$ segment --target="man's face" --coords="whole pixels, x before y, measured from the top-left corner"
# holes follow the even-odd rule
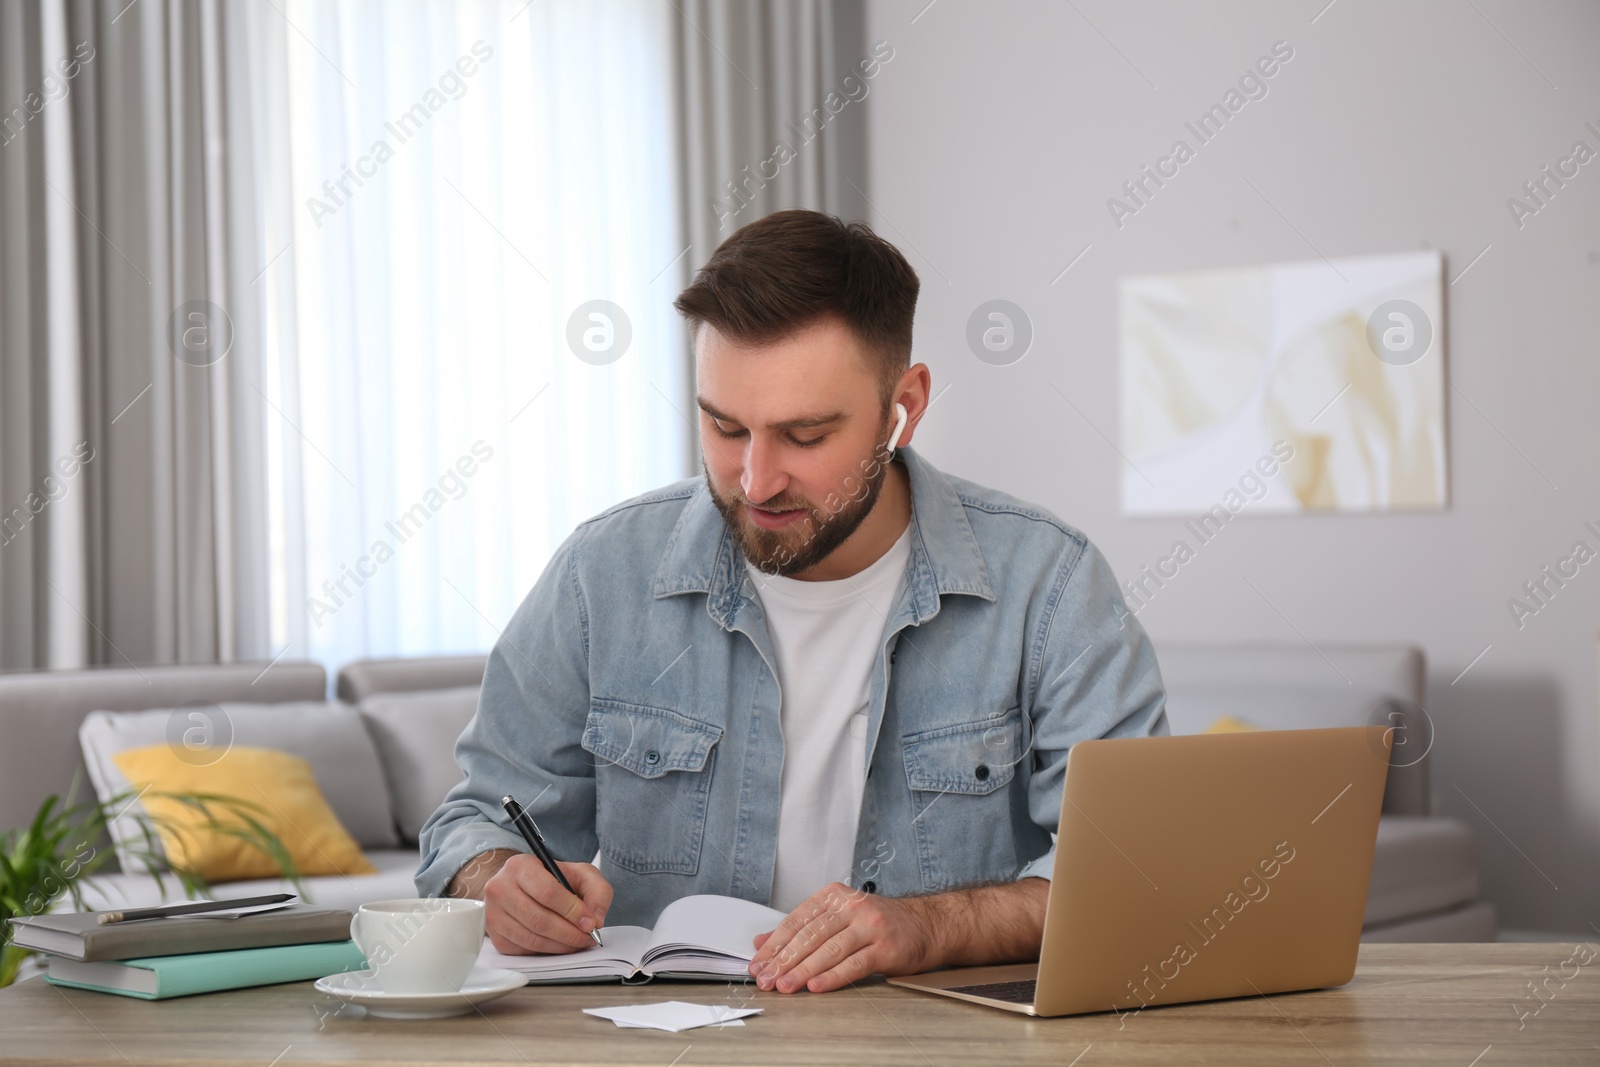
[[[701,326],[696,343],[700,435],[705,473],[714,502],[746,558],[766,573],[794,575],[813,567],[845,541],[873,509],[889,467],[883,448],[890,431],[876,379],[854,334],[841,322],[826,318],[773,345],[758,348],[742,345],[708,326]]]

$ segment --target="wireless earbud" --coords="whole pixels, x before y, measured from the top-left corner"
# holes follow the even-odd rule
[[[896,403],[895,407],[897,414],[897,423],[886,445],[886,451],[892,453],[896,448],[907,421],[907,411],[904,404]]]

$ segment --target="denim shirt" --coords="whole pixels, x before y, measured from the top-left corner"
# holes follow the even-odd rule
[[[562,544],[489,656],[476,714],[457,743],[456,758],[465,773],[420,833],[419,893],[438,896],[471,857],[495,847],[527,850],[498,803],[511,793],[533,814],[557,858],[598,862],[616,892],[608,923],[651,925],[664,905],[685,895],[712,892],[768,904],[773,880],[783,747],[776,662],[759,598],[703,480],[697,477],[624,502],[584,523]],[[878,647],[870,680],[866,781],[855,840],[851,886],[896,897],[1032,876],[1050,878],[1067,752],[1078,739],[1167,733],[1165,695],[1151,642],[1129,612],[1106,560],[1082,534],[1034,505],[940,472],[907,446],[895,455],[909,473],[912,503],[910,560]]]

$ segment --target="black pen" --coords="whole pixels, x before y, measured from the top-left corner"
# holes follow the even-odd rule
[[[578,895],[560,869],[545,843],[534,821],[512,796],[506,795],[502,800],[502,805],[513,823],[526,841],[531,851],[558,881],[562,887],[574,896]],[[604,945],[597,931],[592,930],[588,932],[597,945]]]

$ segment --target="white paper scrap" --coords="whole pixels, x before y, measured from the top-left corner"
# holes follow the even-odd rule
[[[710,1028],[742,1027],[746,1025],[742,1019],[731,1019],[725,1022],[708,1024]],[[656,1028],[642,1024],[616,1021],[615,1025],[620,1028]]]
[[[633,1028],[649,1028],[675,1032],[711,1025],[725,1025],[762,1012],[760,1008],[734,1009],[725,1005],[697,1004],[675,1001],[661,1003],[584,1009],[584,1013],[613,1021],[618,1027]]]

